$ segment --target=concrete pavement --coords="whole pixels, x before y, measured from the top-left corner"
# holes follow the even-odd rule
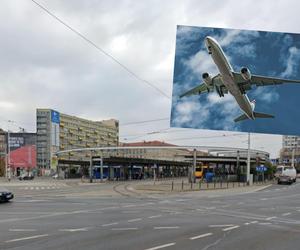
[[[42,190],[29,190],[17,189],[18,195],[13,202],[0,204],[0,249],[139,249],[275,249],[297,249],[300,242],[300,203],[299,198],[300,185],[297,183],[291,186],[283,185],[273,185],[258,191],[253,188],[176,193],[141,193],[134,189],[134,184],[124,183],[108,184],[64,186],[58,189]]]

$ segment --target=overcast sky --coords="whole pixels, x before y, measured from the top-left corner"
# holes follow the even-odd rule
[[[146,84],[136,79],[108,57],[104,55],[40,9],[30,0],[2,0],[0,11],[0,84],[0,126],[7,129],[9,119],[17,122],[9,126],[14,130],[23,127],[30,131],[35,131],[35,108],[52,108],[64,113],[96,120],[114,118],[120,120],[120,128],[121,140],[125,138],[129,141],[157,139],[183,145],[202,145],[246,147],[247,135],[211,131],[170,128],[170,122],[171,100]],[[300,33],[300,18],[299,13],[300,5],[299,1],[254,1],[207,1],[145,1],[136,1],[56,0],[37,0],[71,26],[79,31],[108,53],[112,55],[143,79],[153,84],[171,97],[172,93],[173,70],[175,50],[176,26],[181,25],[276,31]],[[277,155],[281,145],[281,136],[254,134],[252,142],[253,148],[269,151],[273,157]],[[156,122],[123,126],[125,123],[154,119],[164,119]]]

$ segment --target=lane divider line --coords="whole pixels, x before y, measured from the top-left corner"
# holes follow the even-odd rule
[[[36,235],[28,237],[26,237],[15,239],[5,241],[5,243],[17,242],[20,241],[33,239],[45,237],[50,235],[48,234],[44,234],[42,235]]]
[[[158,246],[146,249],[144,250],[155,250],[164,248],[168,247],[173,246],[177,243],[174,242],[172,243],[170,243]]]
[[[192,237],[188,238],[191,240],[194,240],[206,237],[213,235],[213,233],[205,233],[207,234],[203,234]]]
[[[237,225],[238,226],[234,226],[227,228],[222,229],[222,231],[226,232],[227,231],[235,229],[241,227]]]

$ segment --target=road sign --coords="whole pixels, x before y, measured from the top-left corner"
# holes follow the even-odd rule
[[[257,172],[266,172],[267,171],[267,167],[266,167],[263,165],[259,166],[257,166],[256,169]]]

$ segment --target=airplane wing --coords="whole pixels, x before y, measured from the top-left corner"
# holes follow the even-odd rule
[[[251,85],[262,86],[277,85],[285,83],[300,83],[300,80],[295,80],[279,78],[269,77],[257,75],[251,75],[251,79],[249,80],[244,80],[241,74],[233,71],[234,77],[239,86],[245,90],[249,90],[251,89]]]
[[[180,95],[180,99],[181,98],[185,96],[195,95],[199,95],[203,93],[209,92],[213,92],[214,90],[214,86],[217,85],[223,87],[221,88],[226,88],[223,84],[220,74],[218,74],[212,78],[212,85],[209,87],[203,82],[199,85],[188,91]]]
[[[180,94],[180,98],[184,97],[185,96],[195,95],[203,93],[210,91],[207,87],[205,83],[201,83],[201,84],[194,88],[186,92],[181,95]]]

